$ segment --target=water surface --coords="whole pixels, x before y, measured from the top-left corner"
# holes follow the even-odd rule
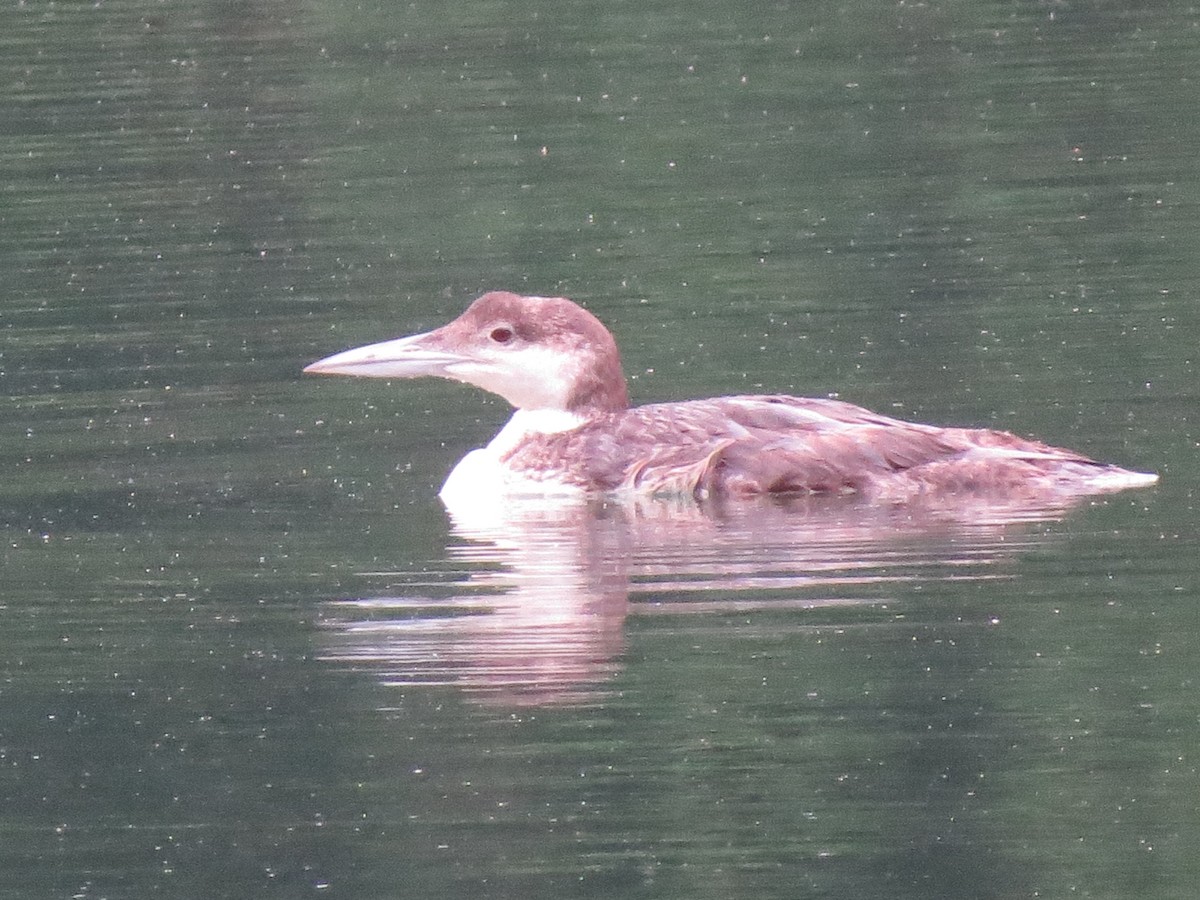
[[[573,3],[165,5],[113,0],[97,6],[22,5],[2,14],[0,384],[4,389],[0,692],[0,893],[6,896],[733,897],[1190,896],[1196,883],[1197,607],[1195,367],[1199,129],[1190,115],[1199,60],[1196,14],[1183,4],[770,5]],[[498,522],[455,520],[435,500],[444,473],[507,418],[502,402],[456,385],[303,379],[302,365],[343,347],[435,326],[489,287],[575,296],[614,328],[637,402],[746,391],[835,395],[903,418],[1007,428],[1163,476],[1159,486],[1061,510],[880,510],[820,502],[512,510]]]

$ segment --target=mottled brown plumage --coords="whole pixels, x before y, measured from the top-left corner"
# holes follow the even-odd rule
[[[743,396],[638,407],[595,417],[579,428],[552,434],[532,435],[504,456],[505,464],[524,472],[540,473],[590,491],[622,491],[661,494],[857,493],[897,501],[931,490],[1017,493],[1024,494],[1077,489],[1095,477],[1121,471],[1076,453],[995,431],[936,427],[899,421],[841,401],[780,396]]]

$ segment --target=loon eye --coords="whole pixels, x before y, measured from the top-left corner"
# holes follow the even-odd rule
[[[495,328],[491,331],[489,336],[491,340],[499,344],[507,344],[513,339],[514,333],[511,328],[504,326],[500,326]]]

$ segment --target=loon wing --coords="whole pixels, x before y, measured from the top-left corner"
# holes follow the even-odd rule
[[[614,458],[622,458],[621,447],[628,448],[619,487],[648,493],[735,494],[782,493],[868,493],[900,498],[925,490],[1046,490],[1047,482],[1074,481],[1113,470],[1082,455],[998,431],[936,427],[897,420],[842,401],[781,396],[744,396],[636,408],[620,415],[615,435]]]
[[[886,500],[904,500],[926,491],[977,491],[1029,496],[1074,496],[1150,483],[1149,477],[1099,463],[1083,455],[999,431],[940,427],[900,421],[842,401],[781,396],[736,396],[639,407],[606,415],[572,431],[539,436],[514,452],[506,462],[515,469],[533,473],[551,472],[572,484],[591,490],[704,497],[718,494],[811,493],[859,493]]]

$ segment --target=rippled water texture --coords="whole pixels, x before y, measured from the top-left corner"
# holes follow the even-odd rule
[[[888,610],[897,588],[933,577],[946,582],[1012,578],[1013,555],[1056,539],[1034,532],[1057,511],[964,502],[949,509],[877,509],[840,499],[796,498],[733,502],[716,509],[682,501],[598,502],[582,509],[561,502],[513,501],[500,517],[457,516],[448,555],[465,566],[466,580],[435,581],[407,572],[375,572],[372,577],[392,577],[405,592],[341,600],[327,614],[333,632],[327,657],[355,668],[377,668],[380,679],[392,684],[452,683],[483,702],[586,702],[592,693],[607,694],[624,649],[628,617],[696,616],[701,622],[679,619],[683,633],[730,617],[790,619],[801,632],[820,633],[821,613],[861,605],[869,616]]]
[[[1178,3],[734,4],[171,4],[108,0],[102,4],[16,3],[0,14],[0,385],[3,389],[0,592],[0,897],[33,897],[1034,897],[1178,898],[1196,893],[1198,703],[1196,351],[1200,37],[1196,11]],[[509,415],[502,402],[456,384],[303,378],[303,365],[343,348],[436,326],[488,288],[574,296],[613,328],[637,403],[749,391],[835,396],[905,419],[1009,429],[1162,477],[1159,485],[1058,510],[946,502],[884,508],[820,499],[706,505],[602,502],[443,510],[436,491],[456,458],[487,440]]]

